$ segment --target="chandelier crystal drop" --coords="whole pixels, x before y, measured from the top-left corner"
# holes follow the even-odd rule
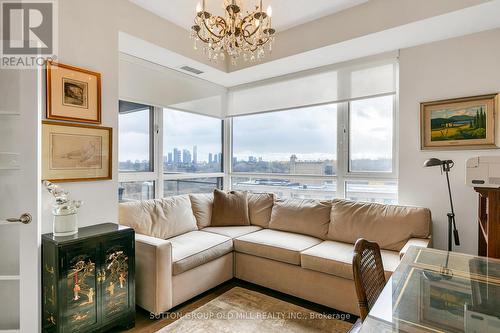
[[[275,37],[276,31],[272,27],[272,9],[269,5],[267,10],[263,12],[262,0],[255,6],[255,10],[243,13],[240,1],[234,0],[223,0],[225,17],[214,15],[207,11],[204,0],[202,2],[197,4],[194,24],[191,29],[191,36],[194,40],[194,49],[197,50],[200,44],[203,44],[202,49],[211,61],[224,60],[227,54],[234,65],[241,56],[245,61],[256,61],[265,57],[266,51],[271,52]]]

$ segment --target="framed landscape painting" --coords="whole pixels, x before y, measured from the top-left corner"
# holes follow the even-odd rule
[[[46,66],[46,115],[47,119],[65,120],[99,124],[101,123],[101,77],[99,73],[63,64],[47,61]]]
[[[487,95],[422,103],[421,104],[421,149],[471,149],[496,148],[496,114],[498,106],[498,94]]]
[[[43,121],[42,136],[42,179],[54,182],[88,181],[93,180],[107,180],[112,178],[112,128],[78,124],[70,124],[47,121]]]

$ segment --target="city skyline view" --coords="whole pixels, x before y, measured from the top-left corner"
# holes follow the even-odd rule
[[[331,104],[284,111],[258,114],[233,118],[233,150],[232,161],[235,172],[286,172],[291,156],[295,155],[299,161],[318,162],[332,161],[335,166],[337,158],[337,104]],[[166,170],[183,172],[188,167],[194,172],[203,172],[202,164],[213,164],[215,160],[214,156],[220,154],[222,149],[222,123],[220,119],[164,108],[163,119],[163,162]],[[351,167],[356,171],[372,170],[377,171],[390,171],[392,167],[392,130],[393,104],[392,95],[370,99],[351,102],[350,119],[350,149]],[[120,117],[120,166],[126,165],[133,170],[143,170],[149,161],[149,112],[134,112]],[[221,170],[221,165],[208,168],[210,172]],[[174,161],[175,150],[178,151],[178,159]],[[178,169],[180,163],[185,165]]]

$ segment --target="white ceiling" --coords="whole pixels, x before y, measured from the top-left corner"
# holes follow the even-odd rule
[[[500,0],[495,0],[471,7],[393,28],[295,55],[264,63],[229,73],[224,72],[138,38],[121,32],[119,38],[120,51],[148,61],[178,70],[181,66],[186,65],[202,70],[203,74],[195,76],[226,87],[230,87],[300,71],[358,58],[446,39],[500,27],[498,16],[500,12]]]
[[[273,24],[278,32],[326,16],[366,2],[369,0],[263,0],[263,7],[266,8],[270,4],[273,8]],[[150,11],[179,26],[189,30],[192,25],[195,13],[196,4],[203,0],[129,0],[142,8]],[[217,15],[223,15],[223,0],[206,0],[206,5],[207,11]],[[248,10],[259,3],[259,0],[237,0],[243,3],[244,10]]]

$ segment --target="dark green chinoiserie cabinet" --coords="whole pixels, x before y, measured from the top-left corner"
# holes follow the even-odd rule
[[[135,319],[135,246],[133,229],[110,223],[81,228],[77,235],[65,237],[55,237],[51,234],[43,234],[42,239],[42,322],[43,332],[67,333],[88,332],[103,332],[115,326],[133,327]]]

